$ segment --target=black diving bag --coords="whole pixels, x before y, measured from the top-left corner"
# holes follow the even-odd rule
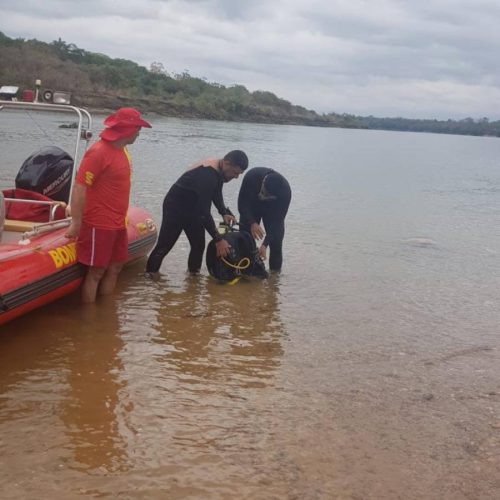
[[[237,278],[244,276],[251,276],[263,279],[269,277],[262,260],[261,260],[253,237],[247,231],[236,230],[232,228],[228,228],[226,233],[221,235],[231,246],[229,254],[224,259],[216,257],[216,250],[215,241],[213,240],[208,244],[206,254],[206,264],[210,275],[221,282],[230,282]]]

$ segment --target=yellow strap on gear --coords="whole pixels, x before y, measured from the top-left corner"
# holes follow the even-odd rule
[[[247,269],[250,266],[251,262],[249,258],[245,257],[240,260],[236,265],[231,263],[224,258],[225,257],[220,257],[223,262],[230,267],[234,269],[241,270]]]

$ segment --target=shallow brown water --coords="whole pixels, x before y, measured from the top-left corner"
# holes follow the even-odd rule
[[[288,219],[284,273],[265,282],[242,282],[235,286],[219,286],[203,272],[199,277],[186,276],[187,242],[183,238],[164,262],[159,283],[143,278],[143,261],[123,272],[115,296],[83,308],[73,295],[0,328],[0,498],[116,498],[455,499],[498,498],[500,494],[500,359],[498,290],[500,285],[499,236],[494,229],[499,213],[500,176],[497,172],[498,141],[413,134],[392,134],[157,119],[152,132],[135,145],[134,201],[149,208],[158,220],[162,196],[179,169],[210,149],[223,152],[234,143],[251,152],[255,164],[279,160],[294,189],[294,202]],[[227,198],[233,208],[239,183],[226,185]],[[2,171],[0,182],[16,173]]]
[[[499,417],[498,350],[490,341],[469,349],[442,349],[439,354],[425,354],[407,345],[384,346],[363,336],[368,320],[353,321],[348,335],[363,337],[365,347],[355,346],[356,341],[343,340],[334,321],[329,327],[338,344],[333,348],[316,336],[298,346],[297,332],[290,336],[281,318],[280,280],[230,287],[217,285],[206,278],[185,277],[177,286],[162,281],[153,286],[140,276],[141,265],[128,269],[115,297],[84,309],[74,296],[6,326],[2,334],[2,364],[0,370],[1,498],[74,498],[83,497],[170,498],[494,498],[498,488]],[[368,336],[383,335],[380,324],[373,322]]]

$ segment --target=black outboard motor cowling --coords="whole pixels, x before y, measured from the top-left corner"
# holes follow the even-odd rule
[[[24,161],[16,177],[15,182],[16,188],[28,190],[40,193],[56,201],[62,201],[68,203],[70,194],[71,181],[74,163],[72,157],[67,153],[61,149],[55,146],[49,146],[41,149],[35,152]]]
[[[206,265],[211,276],[222,282],[229,282],[238,277],[245,276],[252,276],[260,278],[267,278],[268,274],[263,263],[258,254],[255,242],[251,235],[245,231],[230,230],[227,234],[221,235],[231,246],[230,253],[225,259],[230,265],[226,263],[221,259],[216,257],[216,251],[214,239],[208,244],[206,254]],[[242,270],[236,269],[243,258],[248,258],[250,262],[249,266]]]

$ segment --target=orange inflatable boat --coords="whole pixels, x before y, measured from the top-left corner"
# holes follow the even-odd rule
[[[65,211],[66,203],[33,191],[18,188],[0,191],[0,325],[72,292],[80,286],[84,275],[84,267],[77,262],[76,248],[75,242],[67,239],[64,235],[71,221]],[[128,238],[129,262],[144,256],[148,253],[155,243],[157,234],[155,225],[149,213],[139,207],[130,207],[128,214]],[[72,168],[71,183],[77,168],[78,157],[83,155],[81,141],[89,142],[90,137],[91,117],[86,111],[72,106],[0,101],[0,119],[4,111],[11,108],[17,108],[41,111],[45,110],[66,112],[75,111],[78,117],[77,140]]]

